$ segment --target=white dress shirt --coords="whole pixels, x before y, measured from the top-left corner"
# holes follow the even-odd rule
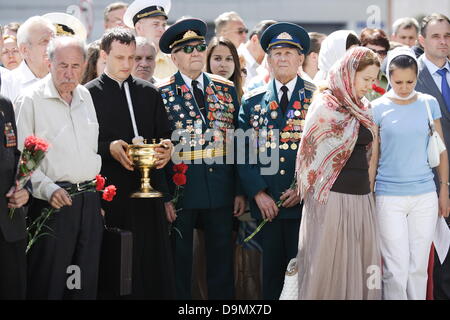
[[[13,103],[19,95],[23,94],[23,90],[29,87],[41,79],[37,78],[29,68],[24,59],[19,66],[15,69],[10,72],[2,80],[1,90],[1,94],[9,98]]]
[[[93,179],[100,172],[101,164],[101,159],[97,152],[99,127],[91,95],[85,87],[78,85],[73,92],[73,98],[70,105],[61,98],[53,83],[51,75],[49,74],[17,99],[15,109],[18,133],[18,147],[22,151],[25,138],[30,135],[34,135],[47,141],[50,147],[39,168],[33,174],[31,180],[33,188],[33,196],[43,200],[49,201],[52,195],[59,187],[55,182],[65,182],[77,183]]]
[[[238,53],[243,56],[246,64],[245,67],[247,71],[246,85],[250,82],[252,78],[256,77],[258,74],[257,69],[259,66],[259,64],[252,55],[244,44],[241,44],[238,49]]]
[[[198,81],[199,85],[198,86],[202,91],[204,94],[204,86],[203,77],[203,73],[200,74],[197,78],[198,79],[192,79],[189,77],[185,75],[180,71],[180,73],[185,83],[188,87],[191,92],[193,93],[192,85],[192,81],[194,80]]]
[[[441,69],[443,69],[437,66],[426,57],[426,54],[423,54],[423,58],[422,59],[431,75],[439,90],[442,94],[442,86],[441,88],[442,82],[442,77],[436,72]],[[450,85],[450,64],[448,60],[447,61],[445,65],[443,66],[447,68],[446,79],[447,77],[447,81]]]
[[[294,77],[293,79],[283,86],[286,86],[288,89],[287,96],[288,94],[288,102],[291,99],[293,91],[294,91],[297,80],[297,77]],[[283,94],[283,92],[280,88],[284,85],[276,79],[275,78],[275,83],[276,89],[278,96],[278,101],[281,101],[281,98]]]
[[[5,68],[0,66],[0,89],[1,91],[2,82],[4,82],[4,79],[10,71],[9,70]]]

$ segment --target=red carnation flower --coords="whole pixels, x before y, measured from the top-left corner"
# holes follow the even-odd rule
[[[372,89],[378,93],[382,95],[383,95],[387,92],[386,91],[384,88],[380,87],[379,88],[376,84],[372,84]]]
[[[114,197],[116,194],[116,190],[117,190],[115,186],[113,185],[109,185],[111,186],[106,187],[103,193],[102,198],[107,201],[112,201]]]
[[[186,175],[185,175],[181,173],[175,173],[173,177],[173,181],[177,186],[181,186],[186,184]]]
[[[96,183],[96,190],[99,191],[103,190],[105,185],[105,178],[100,175],[96,175],[96,179],[95,177]]]
[[[188,166],[186,164],[182,163],[175,165],[173,167],[174,172],[184,174],[187,172]]]
[[[31,150],[46,152],[48,150],[49,144],[45,141],[37,137],[33,136],[30,136],[25,139],[24,144],[25,148]]]

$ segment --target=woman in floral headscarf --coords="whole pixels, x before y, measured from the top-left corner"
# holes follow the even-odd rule
[[[297,157],[296,176],[299,191],[304,203],[299,239],[299,250],[297,258],[299,289],[299,299],[381,299],[381,259],[379,250],[374,203],[370,188],[368,169],[368,159],[371,143],[377,138],[377,127],[373,121],[368,101],[364,96],[378,76],[380,64],[376,55],[369,48],[357,47],[348,51],[345,56],[332,67],[327,78],[327,87],[321,88],[315,97],[307,115],[304,131]]]

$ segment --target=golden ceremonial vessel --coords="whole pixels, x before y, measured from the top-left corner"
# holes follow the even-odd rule
[[[135,167],[139,168],[141,175],[141,186],[139,191],[132,193],[131,198],[156,198],[161,197],[164,195],[152,187],[150,181],[150,172],[156,165],[157,158],[154,156],[158,153],[154,150],[159,147],[164,147],[160,144],[157,144],[155,139],[153,139],[152,144],[146,144],[146,140],[144,140],[144,144],[133,144],[128,146],[127,154],[130,159],[133,163]]]

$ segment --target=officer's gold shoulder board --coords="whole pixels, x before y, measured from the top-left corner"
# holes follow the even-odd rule
[[[157,87],[160,88],[161,88],[165,86],[169,85],[175,82],[175,76],[173,76],[166,78],[161,80],[161,81],[157,83]]]
[[[304,80],[304,85],[305,89],[313,92],[316,90],[316,86],[312,83],[308,81]]]
[[[228,80],[223,77],[213,74],[208,73],[209,78],[215,82],[217,82],[230,86],[234,86],[234,83],[232,81]]]
[[[267,91],[267,86],[263,85],[265,86],[258,87],[252,90],[246,94],[244,95],[243,99],[248,99],[265,92]]]

